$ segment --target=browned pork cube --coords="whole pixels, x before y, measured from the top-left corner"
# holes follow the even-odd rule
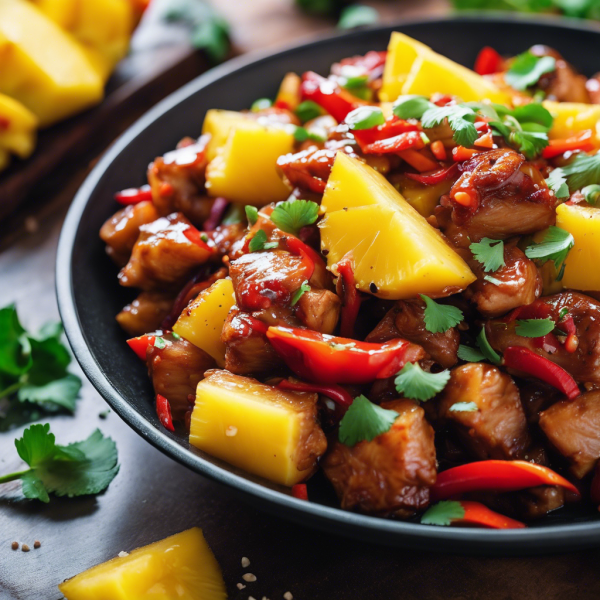
[[[116,320],[125,332],[131,336],[136,337],[159,329],[164,319],[169,313],[173,305],[175,298],[173,294],[158,292],[142,292],[138,297],[129,304],[125,306],[121,312],[117,315]]]
[[[509,375],[503,373],[496,367],[479,363],[472,363],[455,368],[439,402],[439,416],[448,420],[454,425],[464,444],[477,459],[518,459],[530,444],[530,440],[526,419],[520,399],[518,389]],[[458,410],[462,405],[452,408],[459,403],[473,403],[478,410]]]
[[[341,300],[334,292],[324,289],[312,289],[302,294],[297,304],[296,316],[308,328],[324,334],[332,334],[338,322],[341,308]]]
[[[539,424],[548,439],[559,452],[569,460],[571,472],[578,478],[582,478],[593,469],[600,456],[600,391],[592,391],[583,394],[574,400],[562,400],[541,413],[539,419]]]
[[[176,290],[183,285],[196,270],[214,256],[214,251],[203,242],[197,243],[187,237],[185,232],[197,232],[186,218],[178,212],[166,217],[160,218],[152,223],[140,227],[140,235],[134,247],[129,261],[119,274],[119,282],[126,287],[136,287],[146,291],[160,290],[165,292],[165,289]]]
[[[400,413],[389,431],[370,441],[362,441],[352,447],[346,446],[337,440],[330,445],[330,449],[322,462],[324,472],[333,485],[340,500],[342,508],[382,516],[409,517],[429,504],[429,489],[435,482],[437,473],[433,429],[426,420],[424,411],[416,402],[402,399],[384,403],[382,407]]]

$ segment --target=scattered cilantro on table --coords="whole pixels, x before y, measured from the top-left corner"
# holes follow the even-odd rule
[[[353,5],[345,8],[341,11],[340,17],[337,26],[340,29],[350,29],[376,23],[379,21],[379,13],[375,8],[364,5]]]
[[[356,397],[340,422],[338,435],[340,442],[348,446],[353,446],[362,441],[370,441],[379,435],[389,431],[399,414],[395,411],[385,409],[371,402],[365,396],[361,395]]]

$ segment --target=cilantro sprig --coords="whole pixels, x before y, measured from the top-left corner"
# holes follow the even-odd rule
[[[505,74],[505,79],[506,83],[515,89],[520,91],[524,91],[528,88],[537,84],[542,75],[554,71],[556,67],[556,61],[554,57],[548,56],[534,56],[529,50],[517,56],[509,69]]]
[[[267,242],[267,235],[264,230],[260,229],[255,234],[252,238],[249,243],[249,251],[254,252],[271,249],[277,248],[279,244],[278,242]]]
[[[542,337],[553,331],[555,327],[554,321],[549,318],[544,319],[537,319],[517,320],[515,331],[519,336],[533,338]]]
[[[292,297],[291,306],[295,306],[299,301],[303,295],[307,292],[311,290],[311,287],[308,281],[306,279],[301,285],[295,292]]]
[[[453,521],[464,519],[465,513],[465,509],[459,501],[441,501],[432,506],[422,515],[421,520],[422,524],[442,526],[450,526]]]
[[[561,199],[568,198],[570,194],[565,173],[560,167],[553,170],[545,181],[549,188],[554,194],[557,199]]]
[[[20,457],[30,468],[0,477],[0,484],[20,479],[22,483],[22,491],[26,498],[38,499],[45,503],[49,502],[49,494],[53,493],[58,496],[76,496],[97,494],[105,490],[119,471],[117,448],[113,440],[105,437],[98,429],[85,440],[64,446],[56,444],[54,434],[50,433],[50,424],[35,424],[24,431],[22,438],[15,440],[15,446]]]
[[[487,339],[485,332],[485,328],[482,328],[477,336],[476,340],[478,348],[477,349],[464,345],[460,345],[457,353],[459,358],[467,362],[479,362],[486,360],[494,364],[499,365],[501,362],[501,356],[493,350]]]
[[[464,318],[462,311],[456,307],[449,305],[445,305],[439,304],[427,296],[421,294],[420,297],[425,303],[426,307],[424,311],[424,316],[425,328],[432,333],[443,333],[462,322]]]
[[[482,265],[485,272],[494,272],[505,266],[504,253],[504,244],[502,240],[495,240],[485,237],[479,242],[471,243],[469,247],[475,259]]]
[[[450,377],[450,372],[447,370],[436,373],[430,373],[422,370],[418,363],[407,363],[396,376],[395,381],[396,391],[408,398],[423,401],[427,401],[443,390],[448,382]]]
[[[525,249],[525,253],[528,258],[545,262],[549,260],[553,261],[556,269],[558,270],[564,262],[569,252],[573,247],[575,242],[573,236],[567,231],[561,228],[554,226],[550,226],[541,243],[533,243]]]
[[[339,441],[348,446],[353,446],[362,441],[372,441],[375,437],[389,431],[398,416],[396,411],[384,409],[368,400],[364,395],[356,397],[340,422],[338,435]]]
[[[457,354],[460,359],[469,362],[478,362],[486,360],[486,356],[481,352],[477,349],[461,344],[458,349]]]
[[[298,199],[284,201],[276,206],[271,215],[271,219],[276,226],[283,231],[293,234],[297,234],[301,228],[313,224],[317,221],[319,207],[316,202]]]
[[[570,191],[579,190],[590,185],[600,183],[600,154],[589,155],[585,154],[578,154],[571,163],[561,168],[562,172],[566,177]]]

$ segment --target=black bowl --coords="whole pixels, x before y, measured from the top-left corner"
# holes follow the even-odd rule
[[[550,18],[529,19],[496,15],[400,23],[395,26],[367,29],[318,40],[271,55],[238,58],[200,77],[167,98],[134,124],[108,151],[81,187],[66,218],[59,244],[57,260],[57,289],[59,306],[66,332],[76,357],[89,379],[111,406],[139,434],[168,455],[197,472],[235,488],[253,504],[297,522],[373,542],[424,549],[505,554],[542,552],[580,548],[600,543],[600,520],[596,511],[558,511],[530,529],[511,531],[433,527],[412,523],[392,521],[345,512],[337,507],[326,480],[318,478],[310,483],[311,502],[296,500],[287,490],[248,475],[190,447],[185,435],[171,434],[160,426],[153,405],[153,395],[144,367],[124,342],[125,337],[113,317],[131,298],[131,292],[117,286],[116,269],[106,255],[98,236],[99,227],[118,208],[112,198],[115,191],[145,183],[145,172],[149,161],[173,148],[181,137],[199,135],[205,111],[214,108],[238,110],[249,106],[258,97],[273,97],[285,72],[312,70],[327,74],[331,63],[347,56],[385,49],[392,30],[401,30],[462,64],[471,66],[480,47],[490,44],[506,55],[522,52],[535,42],[553,46],[589,76],[600,69],[594,48],[600,48],[600,27]]]

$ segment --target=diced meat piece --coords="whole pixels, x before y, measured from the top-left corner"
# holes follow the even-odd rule
[[[341,306],[341,300],[336,294],[329,290],[318,290],[314,289],[306,292],[301,296],[297,304],[296,315],[304,325],[310,329],[326,334],[332,334],[337,324],[339,318]]]
[[[206,149],[210,136],[204,135],[196,141],[187,138],[181,141],[176,150],[169,152],[162,157],[157,158],[150,164],[147,175],[152,191],[153,201],[160,215],[166,216],[174,212],[181,212],[195,225],[200,227],[209,216],[214,200],[208,197],[205,190],[205,172],[207,164]]]
[[[116,318],[117,322],[128,335],[135,337],[154,331],[160,328],[163,320],[170,312],[174,302],[175,298],[172,294],[160,292],[142,292],[137,298],[123,308]]]
[[[477,277],[477,281],[470,285],[465,292],[465,297],[471,300],[477,306],[477,310],[486,317],[495,317],[505,314],[516,307],[533,303],[541,294],[543,286],[542,278],[534,262],[527,258],[523,252],[515,246],[505,246],[504,253],[505,265],[493,273],[486,273],[481,263],[474,259],[468,261],[470,267]],[[485,276],[491,276],[495,281],[486,280]]]
[[[255,119],[261,124],[267,126],[286,125],[290,124],[298,126],[301,124],[299,119],[295,113],[287,109],[273,106],[254,112],[254,111],[244,114]]]
[[[446,368],[453,366],[458,361],[457,354],[459,343],[459,334],[455,327],[441,333],[431,333],[425,328],[424,315],[425,304],[421,299],[410,300],[398,301],[377,326],[366,338],[366,342],[381,343],[392,339],[403,338],[422,346],[435,362]]]
[[[489,342],[496,351],[503,352],[508,346],[518,346],[525,347],[554,362],[570,373],[577,382],[600,384],[600,302],[578,292],[562,292],[554,295],[540,298],[537,302],[546,305],[547,315],[555,321],[560,329],[560,314],[563,309],[568,309],[567,315],[573,318],[579,343],[575,352],[568,352],[564,345],[556,337],[555,349],[545,345],[541,339],[518,336],[515,331],[516,320],[508,323],[503,319],[490,320],[486,324],[486,335]]]
[[[222,256],[229,255],[231,259],[231,253],[233,248],[236,243],[243,239],[246,232],[245,227],[242,223],[236,223],[231,225],[221,225],[211,232],[207,234],[214,242],[217,248],[218,253]]]
[[[374,515],[406,518],[427,507],[429,503],[429,489],[436,481],[436,460],[433,429],[426,420],[423,409],[415,402],[403,399],[384,403],[382,407],[400,413],[389,431],[370,441],[363,441],[350,448],[337,440],[330,444],[330,449],[322,462],[323,470],[335,489],[343,509],[354,510]]]
[[[283,361],[266,339],[265,333],[267,328],[262,322],[258,321],[245,313],[233,308],[230,312],[224,325],[221,338],[226,347],[225,362],[225,369],[233,373],[244,375],[264,373],[270,372],[285,365]]]
[[[521,401],[527,420],[529,424],[538,424],[540,413],[545,410],[558,401],[564,399],[564,396],[556,389],[542,382],[536,381],[524,381],[519,384]]]
[[[135,243],[138,238],[141,226],[151,223],[160,217],[151,201],[145,201],[134,205],[129,205],[120,210],[104,223],[100,231],[100,238],[107,244],[106,252],[117,265],[124,266],[128,261]]]
[[[569,460],[571,472],[578,478],[582,478],[593,469],[600,456],[600,389],[583,394],[574,400],[562,400],[541,413],[539,419],[539,425],[553,446],[564,456]]]
[[[180,337],[176,338],[169,333],[162,336],[165,342],[165,347],[161,349],[152,344],[147,350],[147,363],[149,372],[154,388],[155,394],[160,394],[168,399],[171,407],[173,418],[179,420],[184,419],[186,412],[193,406],[197,384],[204,376],[205,371],[215,368],[216,364],[213,358],[202,350]]]
[[[556,219],[555,212],[556,198],[550,192],[544,179],[538,170],[525,161],[525,157],[512,149],[499,149],[480,153],[461,164],[462,175],[452,187],[449,195],[442,197],[441,206],[436,209],[438,220],[445,232],[451,224],[466,232],[472,242],[478,241],[485,237],[493,239],[504,239],[512,236],[533,233],[554,224]],[[457,193],[466,194],[470,199],[470,203],[466,205],[455,200]]]
[[[119,274],[120,284],[126,287],[137,287],[147,291],[179,288],[189,279],[194,271],[214,256],[214,250],[202,242],[196,244],[185,235],[189,230],[196,231],[188,220],[178,212],[166,217],[160,218],[152,223],[140,227],[140,235],[134,247],[129,261]]]
[[[497,494],[493,493],[474,494],[473,499],[480,501],[502,514],[521,520],[530,520],[542,518],[549,513],[562,507],[565,503],[565,494],[563,488],[555,486],[540,486],[513,492]]]
[[[510,376],[501,372],[498,368],[480,363],[471,363],[455,368],[439,402],[439,415],[454,425],[464,444],[477,459],[518,459],[530,444],[530,440],[525,416],[517,388]],[[474,403],[477,407],[477,411],[452,410],[453,406],[459,402]]]

